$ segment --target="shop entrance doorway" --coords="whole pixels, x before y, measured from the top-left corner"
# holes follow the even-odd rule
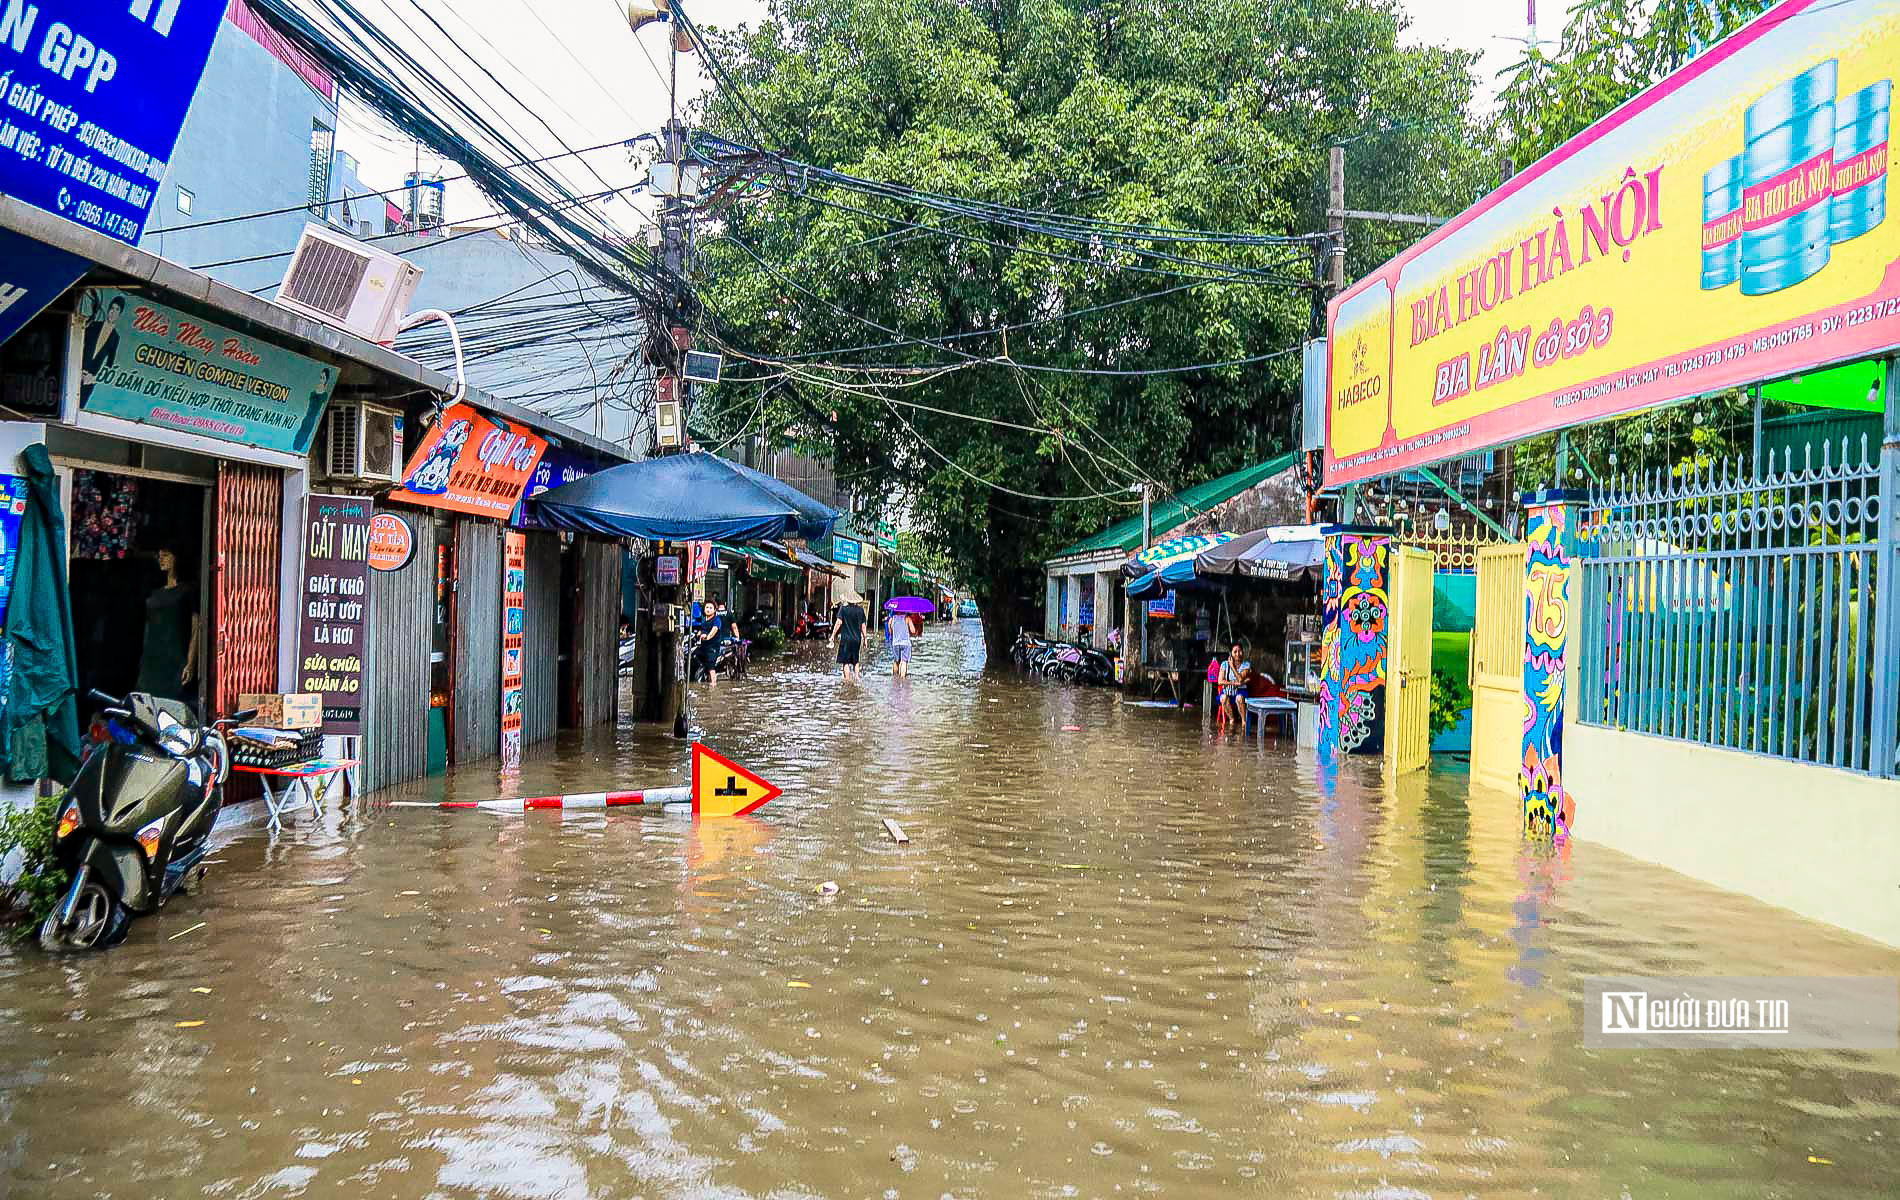
[[[137,689],[183,702],[202,715],[205,710],[209,642],[206,599],[211,585],[209,485],[179,478],[101,470],[73,470],[69,567],[81,716],[91,712],[83,697],[94,688],[116,697]]]

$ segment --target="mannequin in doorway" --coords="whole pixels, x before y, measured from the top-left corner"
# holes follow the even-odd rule
[[[200,620],[195,593],[178,579],[176,555],[170,548],[160,548],[156,555],[162,583],[147,596],[144,640],[136,689],[160,697],[188,702],[188,685],[196,678]]]

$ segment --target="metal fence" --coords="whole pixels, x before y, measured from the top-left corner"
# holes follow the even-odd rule
[[[1880,630],[1893,616],[1879,609],[1892,522],[1883,523],[1880,446],[1865,437],[1774,456],[1751,470],[1733,461],[1682,474],[1656,473],[1613,481],[1593,491],[1579,538],[1576,651],[1580,721],[1783,758],[1886,775],[1893,773],[1896,736],[1891,676],[1900,665],[1879,660],[1892,652]]]
[[[1458,524],[1440,531],[1431,524],[1400,524],[1398,539],[1401,544],[1425,550],[1431,555],[1436,573],[1471,575],[1476,574],[1479,551],[1489,547],[1507,543],[1509,539],[1481,525],[1474,523]]]

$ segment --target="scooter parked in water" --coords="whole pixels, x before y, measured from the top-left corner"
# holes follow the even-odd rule
[[[734,637],[726,640],[712,669],[727,678],[745,678],[748,669],[750,640]],[[708,679],[706,656],[700,652],[708,639],[704,634],[694,634],[686,647],[689,682],[702,682]]]
[[[120,700],[94,690],[89,698],[103,704],[103,735],[85,757],[55,821],[55,856],[74,876],[66,895],[40,926],[39,941],[47,951],[101,950],[124,940],[131,917],[156,912],[192,875],[202,881],[209,836],[219,808],[230,757],[223,730],[254,718],[254,709],[202,728],[185,705],[135,692]]]

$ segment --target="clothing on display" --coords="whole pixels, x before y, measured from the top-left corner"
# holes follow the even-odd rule
[[[137,478],[76,469],[72,476],[72,558],[101,561],[123,560],[130,555],[144,521],[138,509],[139,482]]]

